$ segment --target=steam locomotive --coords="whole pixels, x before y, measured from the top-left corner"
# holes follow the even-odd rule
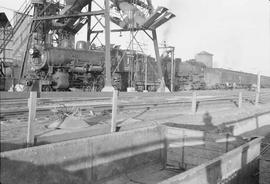
[[[28,86],[32,86],[36,79],[39,81],[39,85],[40,91],[68,91],[72,88],[82,89],[84,91],[101,91],[104,86],[105,76],[105,53],[103,47],[97,47],[88,45],[87,42],[82,41],[78,41],[75,49],[65,44],[60,47],[49,47],[45,49],[42,47],[38,47],[37,45],[29,50],[30,57],[28,61],[27,71],[25,77],[25,84]],[[157,69],[157,64],[154,58],[132,50],[123,50],[116,46],[111,45],[111,60],[112,82],[113,85],[117,85],[121,91],[126,91],[128,87],[133,87],[138,91],[142,91],[146,88],[150,91],[155,91],[159,85]]]
[[[69,47],[47,47],[45,50],[41,47],[36,46],[30,49],[29,52],[30,57],[28,61],[28,71],[25,77],[27,86],[31,86],[35,80],[39,80],[39,86],[41,91],[66,91],[72,88],[77,88],[82,89],[85,91],[100,91],[104,86],[105,61],[105,57],[104,48],[89,47],[86,42],[82,41],[78,41],[76,45],[76,49]],[[117,60],[121,57],[122,53],[119,49],[113,47],[111,50],[112,56],[111,60],[112,62],[112,70],[115,71],[114,77],[120,77],[121,75],[119,71],[119,65],[117,70],[116,68],[117,64]]]

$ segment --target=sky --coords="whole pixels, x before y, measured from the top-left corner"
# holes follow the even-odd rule
[[[175,47],[175,57],[181,58],[185,60],[194,58],[195,54],[204,51],[211,52],[214,56],[214,67],[219,67],[241,71],[255,73],[260,72],[261,74],[270,76],[270,0],[153,0],[154,7],[163,6],[168,7],[170,11],[174,13],[176,17],[157,29],[159,43],[167,42],[167,44]],[[0,0],[0,11],[6,12],[10,18],[13,12],[1,7],[17,10],[24,0]],[[141,45],[145,53],[153,55],[153,44],[146,35],[143,33],[138,35],[137,40],[144,45]],[[113,33],[110,42],[123,45],[122,48],[127,47],[130,38],[130,34],[124,34],[120,37],[120,33]],[[77,39],[86,39],[85,30],[83,30],[77,35]]]

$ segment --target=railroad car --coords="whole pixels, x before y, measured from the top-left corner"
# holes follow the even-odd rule
[[[249,73],[242,72],[219,68],[210,68],[206,67],[203,63],[197,62],[195,60],[191,60],[184,62],[179,62],[179,60],[175,60],[175,67],[174,90],[178,91],[179,90],[187,90],[210,89],[222,89],[241,88],[250,89],[252,85],[257,83],[257,75]],[[170,81],[170,64],[171,60],[167,58],[163,58],[162,62],[168,63],[163,65],[168,66],[163,68],[164,70],[165,81]],[[270,88],[270,77],[265,76],[261,76],[261,88]],[[171,82],[167,82],[168,87]]]
[[[76,48],[66,47],[48,47],[44,49],[37,47],[30,51],[30,57],[27,68],[29,72],[26,72],[26,84],[31,85],[35,79],[40,79],[40,91],[67,91],[73,88],[78,88],[87,91],[100,91],[104,86],[105,69],[104,58],[105,57],[104,48],[100,47],[88,46],[86,42],[77,42]],[[257,83],[257,75],[248,73],[241,72],[218,68],[208,68],[202,63],[191,60],[182,63],[180,59],[175,59],[174,76],[174,91],[187,90],[219,89],[238,88],[244,88],[249,89],[252,85]],[[155,91],[159,87],[160,81],[158,81],[157,63],[154,58],[138,52],[129,50],[122,50],[117,46],[111,46],[111,69],[114,81],[118,81],[118,88],[122,91],[126,91],[128,87],[133,87],[138,91],[142,91],[146,89],[149,91]],[[165,56],[162,60],[162,68],[166,86],[170,89],[171,71],[171,58]],[[265,76],[261,76],[261,87],[270,88],[270,77]]]

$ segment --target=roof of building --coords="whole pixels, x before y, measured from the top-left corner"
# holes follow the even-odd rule
[[[4,12],[0,12],[0,28],[6,27],[10,27],[11,25],[11,24],[6,15]]]
[[[205,51],[203,51],[197,54],[198,55],[209,55],[213,56],[214,55],[210,53]]]

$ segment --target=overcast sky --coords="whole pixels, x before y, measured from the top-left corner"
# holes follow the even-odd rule
[[[176,57],[184,58],[184,60],[193,58],[196,53],[204,50],[214,54],[214,66],[255,73],[259,71],[265,75],[270,76],[270,4],[269,0],[153,0],[155,8],[160,5],[168,7],[177,17],[173,19],[168,23],[158,28],[158,39],[161,44],[165,39],[168,44],[176,47]],[[12,12],[2,8],[1,6],[16,10],[24,0],[0,0],[0,10],[8,13],[8,17],[12,15]],[[138,35],[138,40],[147,44],[144,47],[147,53],[152,53],[152,45],[148,38],[142,35]],[[120,39],[119,34],[112,36],[112,42],[121,43],[126,46],[130,35],[125,35]],[[81,32],[79,37],[83,37],[85,33]]]

